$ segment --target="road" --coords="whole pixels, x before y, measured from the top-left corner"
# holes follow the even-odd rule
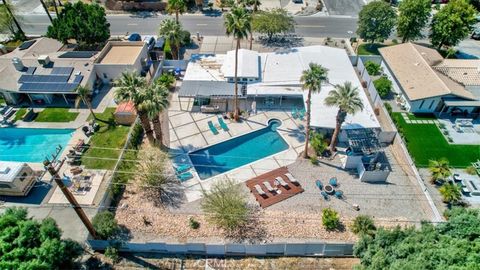
[[[311,37],[349,37],[353,36],[356,29],[357,19],[348,17],[325,17],[295,17],[296,24],[295,29],[295,33],[300,36]],[[163,15],[142,16],[134,15],[112,15],[106,17],[111,25],[111,35],[124,35],[128,33],[136,32],[142,34],[156,34],[160,23],[164,19],[169,16]],[[202,36],[224,35],[225,31],[223,25],[223,17],[219,16],[214,17],[199,15],[183,15],[180,19],[185,29],[189,30],[193,34],[198,31]],[[45,15],[23,15],[21,20],[26,33],[32,35],[43,35],[50,24],[48,17]]]

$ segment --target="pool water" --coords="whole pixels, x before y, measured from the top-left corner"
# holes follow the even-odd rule
[[[280,152],[290,147],[277,131],[281,123],[279,120],[273,119],[269,121],[268,126],[262,129],[213,145],[206,148],[195,151],[188,154],[201,180],[223,173]]]
[[[0,160],[7,161],[30,162],[42,162],[46,156],[50,157],[55,151],[57,146],[61,145],[64,150],[72,136],[74,129],[51,129],[17,128],[0,128]]]

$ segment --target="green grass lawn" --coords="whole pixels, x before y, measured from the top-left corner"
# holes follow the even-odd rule
[[[407,124],[401,116],[400,113],[393,113],[394,117],[397,118],[397,126],[405,138],[409,152],[418,167],[427,167],[430,159],[448,158],[451,166],[456,167],[467,167],[473,162],[480,158],[480,151],[478,151],[478,146],[470,145],[454,145],[449,144],[441,133],[438,127],[434,124]]]
[[[27,110],[26,108],[20,108],[16,113],[14,119],[14,121],[22,120],[22,119],[25,114]]]
[[[378,49],[383,47],[388,46],[388,45],[376,43],[371,44],[369,43],[364,43],[360,45],[359,45],[357,50],[357,54],[360,55],[379,55],[379,53]]]
[[[37,122],[67,122],[74,121],[77,117],[79,113],[75,112],[70,112],[69,113],[68,108],[45,108],[45,109],[38,113],[38,114],[34,121]]]
[[[82,163],[86,168],[97,169],[113,169],[117,159],[118,158],[127,138],[130,127],[126,126],[116,125],[113,119],[113,113],[116,108],[107,108],[104,112],[96,115],[101,121],[96,121],[100,126],[100,130],[94,133],[89,143],[92,148],[88,149],[82,158]],[[109,149],[98,149],[101,148],[115,148],[119,150]],[[98,147],[100,148],[93,148]]]

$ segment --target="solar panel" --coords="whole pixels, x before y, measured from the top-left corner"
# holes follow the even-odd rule
[[[19,91],[22,92],[36,92],[57,93],[73,93],[78,85],[77,83],[24,83],[20,86]]]
[[[75,68],[69,67],[54,67],[51,72],[50,74],[53,75],[68,75],[70,76],[74,69]]]
[[[33,45],[36,41],[37,40],[30,40],[32,41],[27,41],[22,43],[19,47],[19,50],[23,50],[27,49]]]
[[[70,76],[68,75],[32,75],[24,74],[23,76],[22,74],[18,80],[18,83],[32,83],[36,82],[41,83],[62,83],[62,82],[66,83],[68,80]]]
[[[94,51],[69,51],[71,52],[66,52],[58,56],[58,58],[90,58],[96,54],[98,52]]]
[[[28,67],[27,72],[26,70],[26,74],[31,75],[33,75],[34,71],[35,73],[36,67]]]
[[[73,82],[74,83],[79,83],[77,84],[81,83],[82,79],[83,81],[83,75],[78,75],[76,76],[75,77],[75,78]]]

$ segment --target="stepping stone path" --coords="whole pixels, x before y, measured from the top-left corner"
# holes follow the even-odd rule
[[[409,118],[407,113],[401,113],[402,116],[407,124],[437,124],[440,122],[437,120],[414,120]]]

